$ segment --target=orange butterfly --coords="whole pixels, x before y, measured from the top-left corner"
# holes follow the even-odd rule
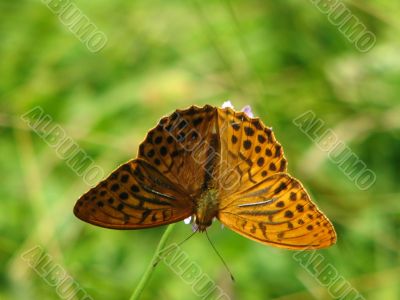
[[[122,165],[111,173],[109,177],[83,195],[77,202],[74,208],[75,215],[82,220],[95,225],[117,229],[139,229],[153,227],[172,223],[193,216],[199,232],[205,231],[215,217],[229,228],[246,237],[265,244],[291,249],[314,249],[328,247],[336,242],[336,233],[331,223],[312,201],[301,183],[287,173],[287,163],[281,146],[276,140],[272,131],[257,118],[251,118],[243,112],[237,112],[229,108],[219,108],[206,105],[202,108],[193,106],[185,110],[177,110],[169,116],[161,119],[156,127],[151,130],[140,145],[137,158]]]

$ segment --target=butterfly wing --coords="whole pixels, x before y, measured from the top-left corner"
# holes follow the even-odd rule
[[[229,108],[224,109],[218,109],[218,120],[221,144],[221,161],[219,174],[228,169],[230,174],[238,180],[231,180],[234,184],[230,185],[221,179],[218,186],[220,207],[218,217],[221,222],[238,233],[262,243],[290,249],[319,248],[327,247],[336,241],[336,235],[332,225],[311,201],[309,196],[299,181],[287,174],[287,163],[281,145],[277,142],[271,129],[266,127],[258,118],[249,118],[244,112],[236,112]]]
[[[81,197],[75,205],[74,212],[77,217],[85,221],[99,226],[118,229],[138,229],[152,227],[167,224],[181,220],[193,214],[195,209],[194,199],[202,192],[205,180],[210,180],[207,168],[211,167],[210,160],[219,150],[219,140],[217,140],[217,112],[215,107],[206,105],[202,107],[193,106],[185,110],[177,110],[169,116],[161,119],[156,127],[149,131],[145,139],[139,146],[138,158],[121,166],[106,179]]]
[[[267,177],[278,172],[286,172],[287,161],[284,157],[281,145],[277,142],[271,129],[266,127],[258,118],[249,118],[244,112],[236,112],[229,108],[218,109],[218,124],[220,136],[221,150],[221,154],[220,167],[218,172],[219,186],[219,193],[222,201],[229,195],[235,192],[246,189],[263,180]],[[222,174],[229,174],[227,180]]]
[[[194,209],[192,200],[189,196],[155,168],[147,162],[140,159],[136,159],[122,165],[109,175],[109,177],[80,197],[74,208],[74,214],[82,220],[98,226],[117,229],[139,229],[158,226],[175,222],[183,219],[193,214]]]

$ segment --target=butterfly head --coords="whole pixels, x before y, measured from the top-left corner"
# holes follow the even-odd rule
[[[197,203],[196,210],[196,216],[195,221],[199,232],[205,231],[207,227],[211,226],[214,218],[217,216],[218,210],[218,203],[219,205],[218,196],[218,191],[214,189],[209,189],[204,192],[200,197]]]

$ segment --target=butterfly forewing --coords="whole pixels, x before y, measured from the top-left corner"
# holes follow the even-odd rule
[[[237,232],[247,237],[263,243],[285,248],[294,249],[311,249],[328,247],[336,242],[336,235],[332,225],[329,221],[318,209],[314,203],[312,203],[309,196],[298,180],[286,174],[279,173],[268,177],[261,182],[249,188],[236,193],[228,197],[225,202],[227,206],[221,207],[218,217],[223,224]]]
[[[174,184],[171,182],[155,168],[145,161],[138,159],[124,164],[117,169],[107,178],[82,196],[75,205],[74,212],[77,217],[87,222],[104,227],[120,229],[138,229],[157,226],[167,224],[181,220],[193,214],[194,209],[193,203],[187,195]]]
[[[273,174],[286,171],[286,160],[283,155],[283,151],[281,146],[276,140],[270,128],[268,128],[257,118],[249,118],[244,112],[236,112],[229,108],[218,109],[218,123],[220,132],[221,148],[221,172],[228,171],[236,175],[237,181],[231,186],[224,184],[223,177],[219,179],[219,185],[221,202],[224,202],[226,196],[235,192],[235,191],[247,189]]]
[[[200,194],[206,177],[206,171],[207,163],[212,155],[211,150],[215,153],[219,151],[219,142],[215,143],[217,121],[216,123],[216,108],[207,105],[201,108],[192,106],[189,109],[176,111],[168,117],[163,118],[155,128],[151,130],[139,148],[139,153],[138,157],[147,161],[156,168],[175,185],[186,191],[187,194],[195,196]]]

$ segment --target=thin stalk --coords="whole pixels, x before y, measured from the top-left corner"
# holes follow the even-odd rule
[[[165,231],[162,236],[159,242],[155,252],[145,272],[133,293],[130,298],[130,300],[136,300],[140,299],[140,297],[153,272],[156,268],[160,251],[164,248],[165,244],[175,225],[176,224],[170,224]]]

